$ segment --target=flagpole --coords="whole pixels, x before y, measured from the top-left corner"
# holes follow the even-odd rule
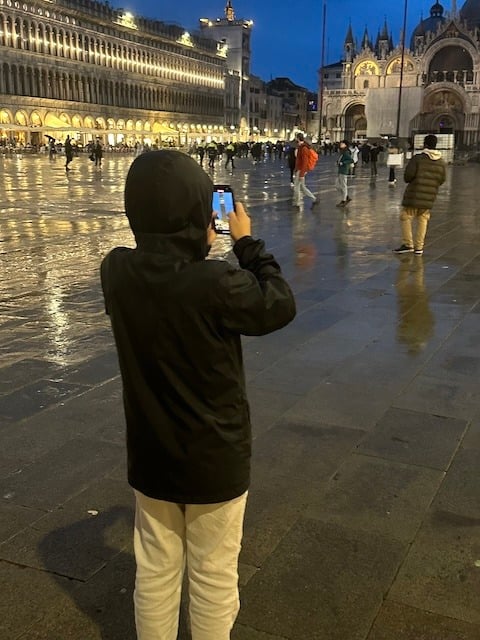
[[[404,5],[404,19],[403,23],[402,44],[401,66],[400,75],[400,82],[398,99],[397,120],[396,130],[397,146],[400,135],[401,107],[402,105],[403,80],[404,76],[405,48],[405,44],[407,25],[408,4],[408,0],[405,0]]]
[[[322,37],[321,58],[320,75],[320,79],[319,106],[318,104],[319,118],[318,143],[321,144],[322,137],[323,119],[324,90],[324,76],[325,54],[325,47],[326,25],[326,13],[327,11],[326,0],[324,0],[323,5],[323,20]]]

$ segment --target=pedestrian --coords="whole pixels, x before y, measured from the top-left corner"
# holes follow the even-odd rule
[[[49,148],[49,160],[55,160],[56,158],[57,151],[56,150],[55,139],[51,137],[48,144]]]
[[[205,141],[202,139],[198,145],[197,150],[199,158],[199,163],[202,168],[203,166],[203,162],[205,154]]]
[[[283,327],[295,317],[295,301],[274,257],[265,251],[263,241],[252,239],[250,219],[240,203],[229,215],[230,232],[240,269],[223,260],[205,260],[216,235],[212,227],[212,181],[194,159],[178,151],[155,151],[134,159],[125,182],[125,210],[137,244],[136,248],[117,247],[102,261],[101,276],[107,312],[110,318],[119,357],[127,430],[128,478],[136,497],[134,548],[137,567],[134,597],[137,640],[177,640],[184,566],[188,573],[192,640],[227,640],[239,610],[238,565],[244,515],[250,479],[251,431],[241,351],[241,335],[265,335]]]
[[[303,197],[306,196],[312,200],[312,209],[318,204],[318,199],[307,187],[305,182],[306,174],[310,170],[309,161],[310,152],[312,151],[310,145],[305,141],[305,137],[302,133],[298,133],[296,137],[297,143],[297,148],[295,168],[293,202],[294,206],[299,207],[303,206]]]
[[[355,178],[357,163],[358,163],[359,155],[359,151],[358,147],[356,143],[352,143],[349,150],[353,161],[351,165],[350,166],[351,176]]]
[[[360,151],[360,153],[362,161],[362,165],[368,165],[370,161],[371,157],[371,146],[366,140],[362,145]]]
[[[103,147],[102,145],[99,137],[97,137],[96,140],[93,150],[93,154],[95,159],[95,167],[97,167],[101,168],[102,164],[103,152]]]
[[[342,140],[339,145],[340,156],[338,160],[338,165],[337,188],[341,196],[341,201],[335,206],[342,207],[346,206],[351,199],[348,195],[348,180],[347,180],[353,160],[349,148],[349,144],[346,140]]]
[[[64,148],[65,146],[65,156],[66,160],[65,169],[67,172],[71,170],[70,169],[68,165],[72,162],[73,158],[73,149],[70,137],[68,134],[66,138]]]
[[[424,140],[424,148],[421,153],[414,155],[409,161],[405,169],[404,178],[407,185],[402,202],[402,211],[400,217],[402,233],[402,245],[393,251],[398,254],[414,252],[416,256],[423,254],[425,238],[432,207],[436,199],[439,188],[446,180],[446,166],[441,154],[436,148],[438,139],[434,134],[428,134]],[[415,233],[413,235],[412,225],[413,220],[417,221]]]
[[[293,141],[291,141],[288,146],[287,151],[286,150],[288,164],[290,172],[290,183],[291,187],[294,187],[295,168],[296,162],[297,144]]]
[[[211,140],[208,144],[206,148],[206,151],[208,156],[209,162],[208,167],[209,165],[209,169],[213,170],[215,167],[215,162],[217,155],[218,152],[217,145],[214,140]]]
[[[377,143],[373,143],[370,150],[371,175],[373,177],[377,177],[378,173],[377,167],[378,157],[382,149],[379,147]]]
[[[227,157],[226,163],[225,165],[225,169],[227,169],[230,162],[232,171],[235,169],[234,162],[234,158],[236,149],[234,144],[231,140],[226,147],[225,149]]]
[[[396,176],[395,167],[398,165],[392,164],[393,160],[392,156],[400,154],[401,150],[398,145],[398,141],[397,138],[392,138],[389,140],[388,153],[387,164],[389,167],[389,177],[388,182],[389,186],[395,186],[396,182]]]

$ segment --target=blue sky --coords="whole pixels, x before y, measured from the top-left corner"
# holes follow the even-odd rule
[[[316,90],[317,80],[317,71],[320,65],[322,24],[322,0],[232,0],[237,17],[253,19],[255,24],[252,39],[252,71],[267,80],[272,76],[288,76],[297,83]],[[346,31],[351,20],[355,35],[360,41],[366,24],[372,37],[376,37],[378,28],[383,25],[385,15],[392,31],[395,44],[399,41],[403,17],[404,0],[327,0],[327,37],[328,63],[340,60]],[[140,15],[178,23],[190,30],[196,28],[200,17],[223,17],[225,0],[113,0],[112,4]],[[435,0],[409,0],[409,19],[408,38],[419,21],[421,12],[427,17]],[[444,0],[444,6],[447,11],[451,8],[451,0]],[[464,2],[458,2],[459,9]]]

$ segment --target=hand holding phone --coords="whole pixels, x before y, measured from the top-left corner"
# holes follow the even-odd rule
[[[246,211],[242,203],[238,202],[236,205],[236,211],[229,214],[229,219],[230,233],[235,243],[243,237],[251,235],[251,220]]]
[[[229,185],[214,185],[212,208],[216,215],[213,221],[213,228],[217,234],[230,235],[230,228],[228,216],[230,213],[235,211],[235,202],[233,192]]]

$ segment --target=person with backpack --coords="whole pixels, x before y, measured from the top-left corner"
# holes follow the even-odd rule
[[[305,175],[314,168],[318,159],[318,155],[305,140],[305,136],[299,132],[296,137],[298,147],[296,157],[293,202],[294,206],[301,207],[303,203],[303,197],[306,196],[312,200],[312,210],[318,203],[318,199],[307,187],[305,183]]]
[[[339,145],[340,156],[338,160],[337,190],[341,195],[341,201],[335,206],[340,207],[345,207],[351,199],[348,195],[348,184],[347,180],[353,161],[349,148],[348,140],[342,140]]]

